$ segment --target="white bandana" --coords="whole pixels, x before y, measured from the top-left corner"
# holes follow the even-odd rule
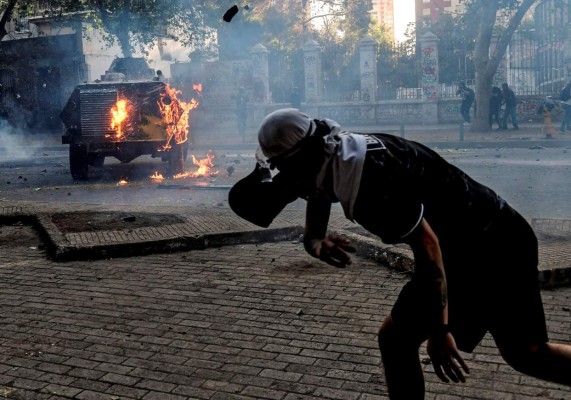
[[[364,163],[367,146],[365,136],[343,131],[338,123],[329,119],[324,120],[330,129],[330,133],[324,137],[324,141],[326,158],[323,166],[317,177],[317,187],[321,190],[327,192],[327,188],[324,187],[324,182],[326,177],[328,166],[331,162],[331,169],[333,176],[333,192],[335,196],[341,204],[345,215],[349,220],[353,221],[353,208],[358,192],[360,185],[360,181]]]
[[[361,135],[343,131],[338,123],[330,119],[323,119],[331,132],[323,137],[325,157],[324,163],[316,178],[317,188],[331,197],[335,200],[339,200],[347,218],[353,221],[353,208],[358,192],[367,147],[365,138]],[[275,111],[265,117],[261,124],[258,134],[260,149],[268,159],[280,155],[293,147],[309,134],[313,134],[316,124],[306,115],[297,109],[288,108]],[[324,186],[328,171],[330,164],[334,183],[331,189]],[[257,156],[259,162],[263,161],[259,150]]]

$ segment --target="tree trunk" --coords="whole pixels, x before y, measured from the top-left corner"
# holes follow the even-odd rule
[[[2,15],[1,19],[0,20],[0,41],[5,37],[7,33],[6,26],[6,25],[10,18],[13,10],[17,1],[18,0],[10,0],[10,1],[7,6],[5,11]]]
[[[488,119],[489,111],[489,101],[493,77],[495,73],[495,69],[490,75],[490,63],[489,52],[493,29],[496,20],[496,16],[498,9],[498,1],[493,1],[488,4],[484,4],[480,3],[478,10],[478,25],[474,55],[474,61],[476,74],[475,107],[475,112],[473,122],[470,128],[470,132],[486,132],[490,131]]]
[[[501,61],[503,58],[516,28],[520,25],[521,21],[535,0],[523,0],[501,35],[498,41],[491,57],[490,56],[490,47],[493,29],[499,7],[499,1],[488,1],[480,0],[478,11],[478,19],[479,23],[476,38],[476,44],[474,52],[474,58],[476,74],[476,113],[470,130],[473,132],[486,132],[490,131],[489,120],[489,102],[493,80]]]
[[[124,57],[132,57],[132,47],[130,41],[130,34],[129,29],[131,21],[129,21],[130,15],[130,10],[126,7],[121,11],[118,25],[116,29],[116,37],[118,38],[122,52]]]

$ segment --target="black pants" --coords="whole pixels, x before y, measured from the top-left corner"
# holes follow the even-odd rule
[[[473,103],[469,102],[462,101],[460,108],[460,113],[466,123],[470,123],[471,122],[470,113],[470,109]]]
[[[494,223],[483,233],[471,236],[464,235],[456,239],[441,241],[448,288],[449,324],[458,346],[463,351],[472,352],[488,330],[500,343],[515,342],[526,344],[547,342],[547,330],[538,281],[538,269],[537,240],[528,222],[507,204],[501,211]],[[427,303],[421,282],[415,277],[404,286],[392,312],[394,321],[416,332],[428,335],[431,311],[426,308]]]

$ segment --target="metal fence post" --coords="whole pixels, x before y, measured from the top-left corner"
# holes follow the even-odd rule
[[[406,125],[402,124],[400,126],[400,136],[401,138],[405,138],[405,126]]]
[[[460,123],[459,128],[459,141],[464,141],[464,123]]]

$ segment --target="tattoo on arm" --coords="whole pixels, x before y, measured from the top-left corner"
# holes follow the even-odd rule
[[[415,273],[428,298],[426,300],[430,302],[433,307],[438,310],[441,310],[445,308],[448,302],[446,279],[442,270],[433,260],[424,260],[415,268]]]

